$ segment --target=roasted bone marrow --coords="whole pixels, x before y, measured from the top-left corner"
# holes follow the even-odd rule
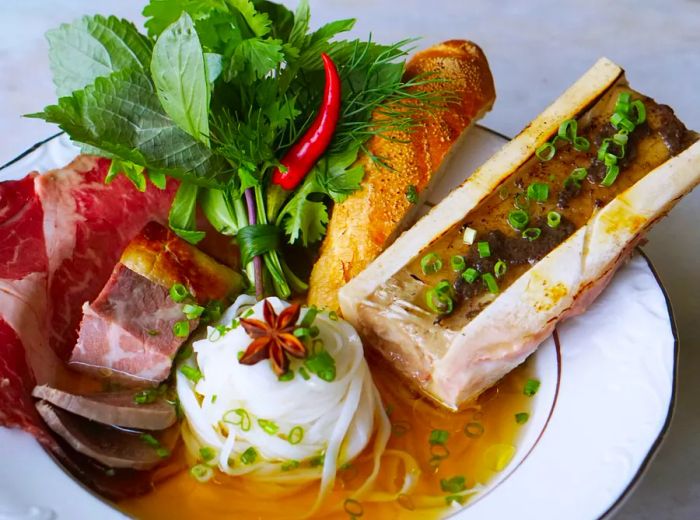
[[[559,320],[581,311],[603,288],[612,273],[647,228],[700,181],[698,134],[687,129],[670,108],[630,88],[621,69],[604,58],[529,126],[400,239],[355,280],[341,290],[342,312],[360,329],[367,342],[395,364],[415,385],[439,403],[454,409],[471,400],[520,363],[546,338]]]

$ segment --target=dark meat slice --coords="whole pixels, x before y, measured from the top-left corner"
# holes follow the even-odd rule
[[[129,381],[158,383],[168,377],[174,355],[187,337],[177,337],[173,330],[176,323],[185,319],[181,305],[171,299],[167,288],[154,282],[119,263],[97,299],[90,305],[85,305],[79,338],[70,360],[70,365],[76,369],[96,375]],[[188,320],[190,330],[195,330],[198,320]]]
[[[65,411],[44,401],[39,401],[36,405],[37,410],[48,426],[75,450],[111,468],[127,468],[139,470],[148,470],[163,462],[169,455],[177,439],[176,435],[168,431],[162,433],[145,435],[137,431],[122,430],[91,421]]]
[[[147,430],[161,430],[172,426],[176,420],[176,414],[175,407],[163,398],[159,398],[150,403],[137,404],[134,399],[135,395],[134,391],[124,391],[104,392],[86,395],[76,395],[43,385],[34,388],[32,395],[62,409],[85,418],[105,424],[110,425]]]

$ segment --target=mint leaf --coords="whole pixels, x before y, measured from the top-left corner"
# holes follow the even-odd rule
[[[100,16],[86,16],[70,24],[65,24],[46,33],[49,46],[49,60],[57,95],[63,96],[92,84],[97,77],[107,76],[116,71],[128,68],[147,69],[151,54],[151,44],[145,36],[141,35],[133,24],[125,20],[121,20],[113,16],[107,18]]]
[[[151,63],[151,72],[158,96],[165,111],[177,125],[198,140],[208,145],[209,139],[208,115],[210,93],[202,48],[191,18],[184,12],[178,20],[163,31],[156,42]]]
[[[253,3],[249,0],[228,0],[228,4],[229,4],[239,11],[244,18],[246,23],[256,36],[260,37],[269,33],[271,23],[267,14],[257,12]]]
[[[237,80],[245,85],[251,85],[255,80],[261,79],[285,60],[282,51],[282,44],[281,40],[253,38],[244,40],[237,45],[229,61],[224,77],[225,81]]]
[[[225,167],[220,158],[214,157],[209,149],[182,130],[164,113],[151,81],[144,72],[136,70],[124,70],[103,78],[97,78],[94,84],[59,99],[58,104],[46,107],[43,112],[29,115],[57,124],[70,135],[71,139],[94,150],[144,166],[150,169],[167,171],[171,175],[211,186],[219,185],[223,181],[218,177]]]

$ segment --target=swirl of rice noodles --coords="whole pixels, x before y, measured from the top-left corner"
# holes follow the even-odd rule
[[[368,490],[379,472],[379,464],[390,434],[390,426],[364,357],[362,343],[356,331],[345,320],[331,319],[327,313],[318,313],[313,323],[319,330],[318,338],[336,362],[336,378],[328,382],[309,372],[308,380],[298,373],[304,361],[290,358],[290,367],[296,374],[292,380],[280,381],[266,359],[252,366],[238,363],[239,353],[244,352],[252,340],[241,326],[234,327],[237,318],[245,313],[247,317],[263,320],[263,302],[242,294],[222,316],[219,325],[227,327],[225,333],[209,326],[207,338],[193,342],[194,356],[183,362],[199,369],[202,377],[195,383],[177,371],[177,394],[186,419],[183,429],[183,437],[191,457],[198,460],[203,447],[217,453],[213,461],[221,472],[231,475],[243,475],[267,481],[295,483],[320,479],[320,490],[316,503],[309,514],[313,513],[333,486],[338,467],[354,458],[365,448],[377,427],[373,450],[374,470],[361,489]],[[308,465],[285,471],[284,463],[313,459],[324,461],[315,467]],[[250,447],[255,449],[256,461],[244,465],[240,458]],[[278,314],[290,304],[276,298],[268,298]],[[290,444],[288,435],[295,428],[304,432],[299,443]],[[236,414],[234,410],[244,410],[250,420],[243,428]],[[302,308],[300,322],[309,309]],[[270,423],[278,429],[270,434]]]

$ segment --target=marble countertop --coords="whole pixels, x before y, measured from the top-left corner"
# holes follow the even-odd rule
[[[634,87],[662,102],[672,105],[681,119],[691,128],[700,129],[700,105],[697,93],[700,77],[700,0],[649,1],[621,0],[614,2],[595,0],[566,2],[505,0],[497,3],[486,0],[311,0],[314,25],[342,17],[358,17],[355,33],[361,36],[371,32],[377,41],[395,41],[411,36],[422,36],[419,47],[450,38],[468,38],[478,43],[486,52],[495,78],[498,98],[493,110],[481,123],[507,135],[514,135],[597,59],[605,55],[622,65]],[[643,480],[615,516],[616,520],[697,519],[700,515],[700,445],[697,440],[700,429],[700,379],[694,372],[700,365],[700,275],[696,269],[700,255],[698,228],[700,221],[700,189],[684,199],[671,214],[654,228],[644,249],[652,259],[668,291],[676,316],[681,345],[677,407],[670,432]],[[42,34],[48,29],[87,13],[114,14],[139,21],[142,0],[24,0],[20,1],[2,0],[0,8],[0,164],[56,131],[42,121],[19,118],[21,114],[37,111],[55,99],[47,61],[47,46]]]

